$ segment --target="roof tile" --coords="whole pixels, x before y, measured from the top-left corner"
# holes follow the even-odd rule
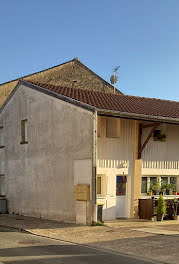
[[[129,113],[136,114],[156,116],[171,118],[179,118],[179,102],[152,98],[139,97],[120,94],[115,94],[99,92],[88,90],[84,90],[80,89],[63,87],[50,85],[45,84],[32,81],[27,81],[43,88],[71,98],[95,107],[99,109],[111,110],[116,111]]]

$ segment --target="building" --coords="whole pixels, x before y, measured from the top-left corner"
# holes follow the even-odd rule
[[[35,82],[20,81],[1,108],[0,113],[0,166],[1,194],[5,194],[8,200],[8,212],[45,218],[86,224],[90,224],[92,220],[96,220],[97,205],[103,205],[103,220],[121,217],[133,218],[138,216],[138,199],[147,194],[150,183],[157,179],[164,182],[175,182],[179,191],[179,103],[171,101],[100,92],[57,86]]]
[[[64,63],[32,74],[27,75],[5,83],[0,84],[0,107],[4,103],[6,99],[14,89],[20,79],[28,81],[29,80],[33,80],[37,82],[42,82],[47,84],[58,85],[65,87],[70,87],[84,89],[94,90],[99,91],[113,93],[113,86],[104,80],[78,60],[78,58],[75,58],[72,60]],[[116,92],[120,93],[117,89]]]

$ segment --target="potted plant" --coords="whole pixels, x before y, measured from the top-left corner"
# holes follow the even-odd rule
[[[151,183],[148,191],[148,195],[151,196],[152,196],[153,186]]]
[[[169,195],[173,195],[174,189],[176,192],[176,185],[172,183],[171,182],[168,186],[169,191]]]
[[[166,193],[167,186],[166,185],[168,184],[162,184],[161,187],[161,191],[162,195],[165,195]]]
[[[179,220],[178,210],[178,206],[179,202],[176,198],[174,199],[173,199],[172,203],[173,201],[173,214],[174,212],[173,219],[175,220]]]
[[[176,184],[173,184],[173,195],[177,195],[176,188]]]
[[[161,183],[157,182],[153,185],[152,190],[153,190],[155,195],[159,195],[160,189],[161,189],[160,184]]]
[[[163,217],[166,211],[165,201],[164,200],[162,195],[161,193],[158,201],[157,212],[157,221],[162,221],[163,219]]]

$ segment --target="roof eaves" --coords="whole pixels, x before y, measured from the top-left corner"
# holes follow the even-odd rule
[[[112,116],[125,118],[137,120],[149,121],[153,121],[166,123],[175,124],[179,124],[179,119],[177,118],[164,117],[160,116],[156,116],[140,114],[124,112],[110,110],[102,109],[96,109],[97,113],[100,115]]]

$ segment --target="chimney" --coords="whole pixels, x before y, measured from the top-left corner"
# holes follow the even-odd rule
[[[74,61],[78,61],[78,57],[76,57],[72,60]]]

